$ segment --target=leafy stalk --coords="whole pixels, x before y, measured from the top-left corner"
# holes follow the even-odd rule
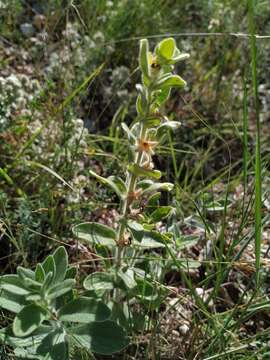
[[[180,53],[176,46],[174,39],[169,38],[162,41],[157,45],[154,53],[150,53],[147,39],[141,39],[140,46],[139,63],[142,76],[142,84],[137,86],[139,92],[137,100],[137,109],[140,126],[140,132],[135,141],[135,154],[133,164],[129,165],[126,182],[127,190],[126,197],[122,200],[121,211],[121,220],[118,228],[116,240],[117,245],[116,256],[116,268],[118,271],[121,267],[124,247],[127,243],[125,236],[128,218],[134,201],[139,194],[141,189],[136,187],[138,178],[144,174],[144,168],[146,175],[149,170],[149,176],[154,177],[156,173],[150,173],[153,167],[152,162],[153,144],[157,145],[159,141],[158,136],[160,134],[159,129],[166,128],[167,135],[168,133],[166,126],[167,119],[161,113],[161,107],[169,97],[171,88],[176,87],[180,88],[185,86],[185,81],[177,75],[172,74],[173,64],[178,61],[188,57],[187,53],[183,58],[179,57]],[[150,119],[157,119],[157,126],[153,127],[153,123],[146,121]],[[149,138],[149,133],[156,135]],[[132,173],[130,169],[134,170]]]
[[[106,247],[115,254],[113,268],[114,283],[111,289],[116,288],[115,295],[115,300],[119,300],[120,292],[118,279],[123,280],[125,273],[123,262],[125,247],[130,246],[137,251],[138,246],[142,248],[148,247],[164,247],[162,236],[158,233],[149,229],[155,229],[155,224],[170,214],[171,206],[155,208],[153,202],[161,190],[171,191],[174,184],[157,182],[161,176],[161,172],[155,169],[152,159],[155,148],[168,137],[169,131],[177,128],[181,124],[176,121],[170,121],[162,112],[163,106],[169,98],[172,88],[182,89],[187,83],[179,76],[173,73],[175,63],[188,58],[189,54],[182,54],[177,47],[173,38],[167,38],[158,43],[153,52],[149,51],[148,39],[140,40],[139,64],[141,75],[141,84],[137,84],[138,95],[136,103],[137,115],[135,123],[129,128],[125,123],[121,125],[128,138],[128,143],[133,153],[133,160],[127,165],[125,182],[120,177],[112,176],[104,178],[90,170],[90,174],[103,184],[109,186],[118,196],[121,202],[119,223],[117,231],[102,224],[90,222],[76,225],[73,229],[76,236],[94,246],[99,245]],[[139,204],[151,202],[149,209],[144,212]],[[111,284],[111,272],[107,277],[106,282]],[[104,274],[100,273],[97,277],[104,279]],[[133,277],[132,285],[136,281]]]

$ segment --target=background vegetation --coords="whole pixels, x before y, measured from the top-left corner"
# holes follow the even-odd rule
[[[139,39],[146,36],[153,45],[166,34],[172,34],[181,50],[190,53],[190,59],[176,68],[189,85],[179,96],[178,91],[166,105],[171,120],[181,121],[182,126],[170,139],[170,143],[158,149],[154,161],[163,173],[163,179],[175,183],[175,189],[171,194],[162,196],[162,204],[174,203],[175,211],[161,226],[176,226],[179,238],[172,259],[189,259],[191,265],[172,269],[166,274],[164,285],[170,293],[156,312],[145,311],[156,326],[133,334],[132,343],[119,357],[124,359],[268,359],[270,355],[269,314],[269,139],[269,74],[269,37],[258,37],[253,42],[250,36],[253,20],[256,34],[267,35],[270,29],[269,1],[256,0],[253,15],[246,1],[226,0],[177,0],[125,0],[111,1],[79,0],[69,1],[1,0],[0,5],[0,245],[1,274],[13,272],[19,264],[32,267],[59,244],[65,244],[71,262],[79,267],[81,280],[91,272],[102,269],[102,262],[90,248],[78,242],[71,231],[72,226],[83,220],[114,225],[117,221],[117,197],[89,176],[90,168],[102,176],[121,174],[128,159],[127,148],[121,128],[121,121],[130,124],[136,113],[135,104],[136,96],[135,85],[139,80],[137,53]],[[0,357],[11,358],[8,347],[1,347]],[[0,320],[3,325],[9,321],[9,314],[1,312]]]

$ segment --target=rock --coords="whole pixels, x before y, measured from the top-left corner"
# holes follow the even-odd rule
[[[20,25],[20,29],[22,33],[25,37],[29,38],[33,36],[34,36],[35,32],[35,29],[32,24],[28,23],[24,23]]]
[[[186,335],[187,334],[189,330],[189,326],[186,324],[184,324],[180,326],[179,329],[179,330],[182,335]]]

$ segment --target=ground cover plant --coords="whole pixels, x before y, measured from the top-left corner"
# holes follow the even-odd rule
[[[34,358],[107,359],[267,359],[269,355],[269,94],[269,9],[266,1],[186,1],[140,0],[97,1],[93,0],[56,1],[13,0],[0,2],[0,285],[0,359]],[[187,60],[173,63],[181,56]],[[176,75],[182,73],[186,83]]]

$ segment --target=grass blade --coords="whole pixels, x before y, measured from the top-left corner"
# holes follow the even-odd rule
[[[255,246],[256,268],[256,283],[258,289],[260,278],[260,273],[259,275],[260,267],[261,239],[262,227],[262,221],[261,210],[262,206],[261,173],[261,155],[260,132],[259,107],[258,89],[257,72],[257,49],[255,31],[254,10],[255,4],[254,0],[248,0],[248,17],[249,23],[250,43],[250,50],[252,62],[252,84],[254,101],[256,122],[256,140],[255,163]]]

